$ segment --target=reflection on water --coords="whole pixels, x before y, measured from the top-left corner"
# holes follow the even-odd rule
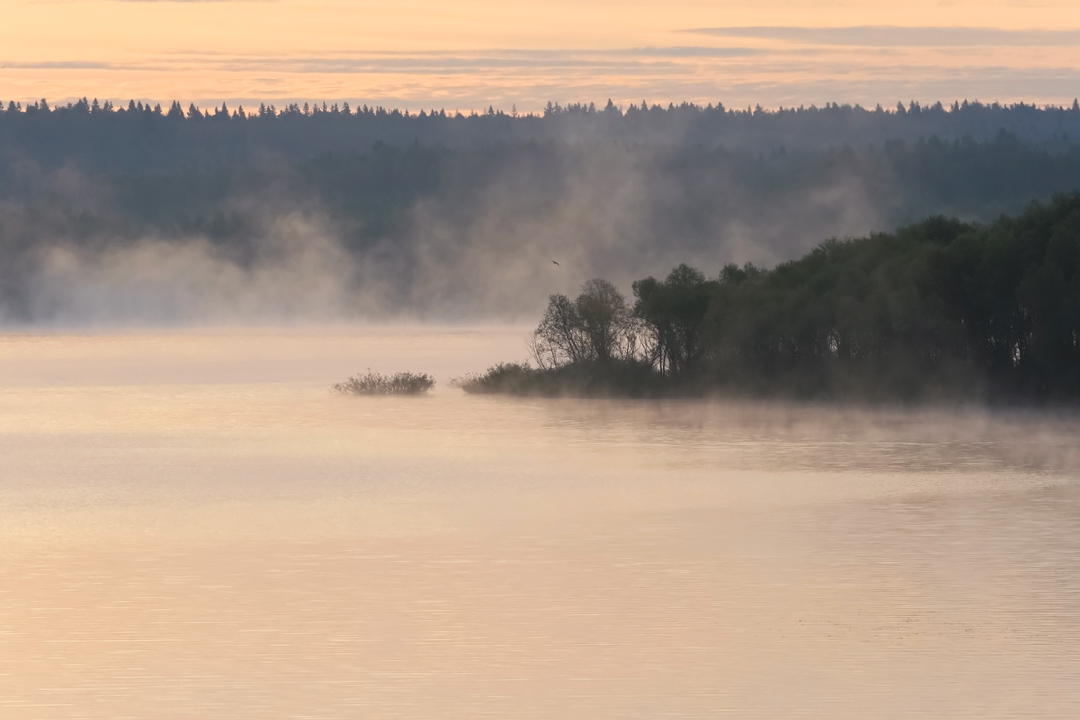
[[[884,411],[714,403],[588,402],[468,397],[446,385],[450,377],[524,355],[521,330],[336,330],[0,337],[0,718],[707,718],[1080,717],[1080,460],[1076,419],[974,412]],[[346,399],[326,392],[330,383],[367,368],[435,372],[441,385],[431,398]]]

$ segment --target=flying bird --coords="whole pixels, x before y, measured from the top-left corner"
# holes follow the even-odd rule
[[[556,261],[552,260],[552,263],[557,266],[558,266],[561,264]]]

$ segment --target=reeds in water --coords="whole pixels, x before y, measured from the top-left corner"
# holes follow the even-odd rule
[[[435,381],[433,377],[425,373],[399,372],[392,375],[385,375],[368,370],[366,374],[353,376],[341,383],[337,383],[332,386],[332,390],[342,394],[357,395],[419,395],[427,392],[434,387]]]

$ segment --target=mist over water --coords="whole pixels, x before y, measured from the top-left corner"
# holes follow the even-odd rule
[[[241,237],[224,239],[173,226],[133,228],[122,201],[77,170],[35,171],[25,200],[1,202],[0,247],[10,266],[0,272],[0,323],[8,326],[118,327],[357,322],[534,322],[552,292],[573,292],[587,279],[602,275],[628,290],[632,281],[650,274],[663,275],[683,261],[702,267],[712,277],[728,262],[770,264],[797,257],[828,237],[859,236],[889,225],[891,201],[870,196],[859,177],[845,174],[767,198],[739,178],[734,167],[708,173],[690,190],[686,179],[664,169],[663,152],[602,146],[597,148],[555,148],[556,161],[544,162],[528,152],[499,161],[478,180],[465,168],[451,169],[433,192],[412,199],[394,216],[394,229],[364,237],[366,219],[346,214],[308,187],[276,188],[295,180],[281,169],[268,186],[250,190],[226,189],[207,206],[183,211],[224,214],[245,229]],[[362,194],[364,189],[343,188],[339,192]],[[157,212],[151,203],[137,212]]]
[[[352,283],[358,270],[340,243],[315,221],[288,216],[277,221],[252,258],[242,263],[224,255],[204,238],[142,240],[126,246],[84,249],[70,244],[47,248],[40,253],[27,296],[27,313],[34,325],[87,326],[151,326],[288,322],[328,322],[355,315],[361,308],[374,309],[379,301],[378,288],[355,290]]]
[[[875,717],[1072,718],[1080,708],[1080,460],[1076,416],[723,403],[542,400],[468,396],[449,386],[449,378],[525,355],[526,328],[343,327],[11,334],[0,336],[0,712],[6,718],[220,717],[537,718]],[[329,384],[364,369],[430,371],[440,382],[432,397],[348,399],[328,393]]]
[[[198,163],[117,169],[76,156],[56,166],[26,153],[0,149],[0,322],[4,326],[103,327],[370,322],[535,322],[551,293],[574,293],[586,280],[602,276],[628,292],[631,282],[688,263],[714,278],[727,262],[768,267],[798,258],[829,238],[862,237],[939,214],[984,222],[1078,186],[1080,155],[1071,143],[1025,145],[1004,131],[994,140],[887,142],[882,146],[820,147],[811,142],[761,147],[716,144],[724,135],[694,147],[678,136],[651,145],[567,136],[546,141],[476,147],[377,146],[361,151],[339,148],[320,157],[285,157],[268,148],[240,157],[208,157]]]

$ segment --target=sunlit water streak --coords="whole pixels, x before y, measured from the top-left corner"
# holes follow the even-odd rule
[[[707,718],[1078,717],[1080,698],[1080,423],[1070,417],[682,402],[590,402],[471,397],[447,386],[450,377],[524,355],[522,330],[338,329],[3,336],[0,352],[0,718]],[[365,368],[434,372],[441,384],[429,398],[367,399],[333,396],[328,385]]]

